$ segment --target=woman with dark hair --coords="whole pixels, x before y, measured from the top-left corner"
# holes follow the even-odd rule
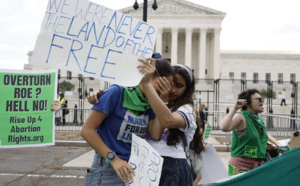
[[[201,128],[200,123],[200,119],[197,115],[196,110],[193,105],[193,101],[192,96],[194,92],[195,86],[194,78],[191,69],[183,65],[174,65],[173,67],[175,79],[172,89],[169,95],[168,108],[156,93],[154,88],[150,81],[151,76],[154,72],[154,59],[148,59],[146,60],[138,60],[144,64],[139,66],[140,70],[146,74],[142,80],[141,83],[146,95],[153,110],[156,115],[155,122],[149,124],[148,129],[151,138],[147,136],[148,143],[152,145],[160,154],[164,159],[159,186],[176,186],[178,185],[183,186],[188,185],[188,186],[192,185],[191,173],[184,148],[184,140],[188,146],[194,138],[193,148],[194,151],[200,154],[203,148],[203,144],[201,140],[199,129]],[[169,86],[169,82],[167,82],[165,78],[160,78],[156,85],[162,88]],[[151,64],[147,63],[150,60]]]
[[[221,122],[221,130],[225,132],[232,131],[232,137],[231,158],[229,162],[228,175],[233,175],[251,170],[263,164],[266,156],[268,136],[265,125],[262,118],[258,114],[264,111],[263,105],[264,99],[260,95],[258,89],[250,89],[243,92],[238,95],[238,99],[234,106]],[[237,115],[236,113],[240,109],[243,111]]]
[[[131,136],[133,132],[140,137],[144,138],[146,137],[148,124],[154,122],[155,115],[151,109],[143,87],[140,85],[133,87],[122,87],[117,85],[113,85],[99,96],[99,100],[92,108],[91,112],[83,126],[81,131],[81,135],[95,151],[94,159],[91,170],[87,172],[86,179],[86,185],[113,185],[111,186],[125,185],[125,182],[129,183],[133,181],[132,176],[134,172],[132,168],[128,163],[131,151]],[[153,76],[150,80],[150,84],[153,84],[155,93],[160,88],[156,86],[157,80],[163,75],[168,82],[173,82],[173,71],[168,61],[162,59],[158,59],[154,68],[155,72]],[[141,130],[132,132],[129,128],[138,126]],[[143,121],[140,123],[133,123],[128,120],[134,121],[136,120]]]

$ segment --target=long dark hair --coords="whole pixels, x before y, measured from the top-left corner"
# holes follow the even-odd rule
[[[154,78],[155,77],[165,77],[172,76],[174,75],[172,67],[170,64],[171,63],[167,60],[162,58],[157,58],[159,59],[155,59],[156,61],[156,65],[155,63],[156,70],[152,77]]]
[[[193,137],[193,139],[190,144],[190,149],[194,150],[194,152],[200,154],[204,149],[204,142],[203,137],[204,131],[203,131],[201,126],[205,124],[203,123],[202,123],[199,115],[197,111],[196,114],[196,121],[197,127],[195,131],[195,133]]]
[[[173,112],[177,110],[180,106],[187,104],[193,105],[193,101],[192,96],[195,90],[195,83],[193,75],[192,77],[192,81],[187,70],[181,67],[177,66],[173,66],[174,74],[178,74],[182,76],[185,81],[186,84],[186,88],[183,94],[177,99],[173,101],[172,109],[171,111]],[[178,144],[183,137],[184,133],[177,128],[172,128],[174,129],[168,129],[169,132],[167,141],[167,145],[172,146],[176,146],[176,144]]]

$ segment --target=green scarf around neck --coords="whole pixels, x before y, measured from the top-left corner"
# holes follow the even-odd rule
[[[258,132],[261,139],[263,139],[264,133],[264,128],[263,130],[264,123],[262,119],[257,115],[259,114],[254,114],[251,112],[247,110],[243,111],[245,113],[250,117],[252,121]]]
[[[251,118],[253,119],[258,123],[263,125],[263,123],[261,123],[261,119],[258,114],[254,114],[248,110],[243,111]]]
[[[126,90],[124,90],[124,94],[123,107],[128,109],[131,112],[137,116],[138,116],[138,111],[146,111],[149,107],[149,103],[148,101],[142,94],[139,87],[137,86],[133,87],[122,87]]]

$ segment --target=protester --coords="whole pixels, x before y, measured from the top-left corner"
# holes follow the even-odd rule
[[[201,127],[200,124],[200,120],[193,105],[193,101],[192,97],[195,87],[195,81],[191,69],[183,65],[175,65],[173,66],[175,77],[174,85],[169,95],[169,100],[168,105],[171,109],[169,109],[156,93],[155,89],[150,82],[151,77],[154,72],[154,66],[155,60],[151,59],[143,60],[138,60],[144,64],[139,66],[139,67],[145,74],[141,82],[143,88],[151,106],[156,115],[155,122],[149,124],[149,132],[152,138],[147,138],[149,144],[151,144],[160,154],[164,159],[159,186],[192,185],[191,173],[184,148],[184,144],[189,145],[193,138],[197,140],[194,144],[193,149],[199,155],[203,148],[202,138],[199,131]],[[167,86],[168,82],[164,78],[160,78],[158,86],[163,87]],[[151,60],[151,65],[146,61]],[[196,128],[198,132],[195,133]]]
[[[65,96],[64,97],[64,93],[60,93],[60,97],[59,99],[62,109],[63,107],[62,111],[62,115],[63,125],[65,125],[65,116],[67,113],[67,109],[66,109],[68,106],[68,102]]]
[[[229,164],[228,172],[230,176],[233,175],[244,172],[249,171],[263,164],[266,156],[268,136],[263,120],[258,114],[264,111],[263,105],[264,99],[260,95],[258,89],[250,89],[243,92],[238,95],[238,99],[234,106],[221,122],[221,130],[225,132],[232,131],[232,137],[231,158]],[[241,108],[242,112],[237,114],[235,113]]]
[[[282,98],[280,105],[283,106],[283,103],[286,107],[287,106],[286,103],[286,95],[285,90],[284,88],[281,94]]]
[[[135,134],[143,138],[145,138],[147,131],[147,125],[153,122],[155,116],[153,112],[149,107],[149,103],[145,95],[145,91],[140,83],[137,87],[123,87],[116,85],[114,85],[100,95],[98,103],[93,106],[91,112],[88,117],[82,128],[81,133],[82,136],[95,151],[94,161],[91,169],[86,176],[86,185],[125,185],[125,182],[129,183],[133,181],[132,176],[134,172],[130,165],[126,162],[130,159],[131,145],[131,136],[130,127],[137,125],[141,129],[138,131],[134,131]],[[172,82],[173,80],[173,74],[172,69],[168,61],[162,59],[156,60],[156,71],[152,77],[151,82],[157,91],[160,88],[155,85],[160,76],[164,76],[167,81]],[[142,126],[131,122],[137,120],[142,121]]]
[[[191,96],[194,90],[194,79],[191,70],[184,66],[174,66],[176,80],[169,98],[168,97],[171,87],[168,81],[163,78],[159,78],[157,88],[159,86],[160,98],[165,105],[167,103],[171,108],[174,104],[178,109],[173,108],[175,120],[173,121],[175,126],[171,126],[170,130],[161,126],[155,126],[161,124],[149,124],[149,130],[152,130],[152,138],[148,133],[147,138],[148,143],[152,145],[160,154],[164,159],[162,174],[160,181],[160,185],[192,185],[191,172],[187,163],[186,155],[184,151],[182,141],[184,135],[187,140],[187,143],[191,142],[191,148],[189,152],[192,158],[192,162],[196,162],[196,158],[202,161],[201,154],[200,154],[204,147],[202,136],[203,132],[200,125],[200,119],[192,105],[193,102]],[[194,184],[195,186],[199,182],[202,176],[201,173],[201,165],[199,165],[199,161],[197,161],[198,167],[193,168],[198,172],[193,174]],[[180,134],[180,142],[174,143],[170,145],[167,144],[169,131],[175,135]],[[91,104],[98,102],[97,95],[101,94],[102,90],[100,90],[92,94],[88,99]],[[177,130],[180,125],[182,125],[181,129]],[[186,126],[186,123],[190,123],[190,126]],[[173,140],[170,136],[169,141]],[[175,104],[180,101],[182,103]],[[162,106],[169,109],[164,105]],[[153,127],[159,127],[157,129]],[[154,137],[156,141],[153,140]]]
[[[199,113],[202,125],[202,128],[204,132],[205,130],[205,124],[209,125],[209,123],[207,121],[207,116],[205,112],[205,109],[206,105],[202,103],[199,105]]]
[[[195,91],[192,96],[193,102],[194,107],[197,108],[198,106],[198,102],[197,97]]]

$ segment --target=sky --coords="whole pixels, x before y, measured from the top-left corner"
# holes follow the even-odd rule
[[[226,13],[226,15],[222,23],[222,28],[220,42],[220,50],[243,50],[266,51],[284,51],[300,53],[300,13],[299,9],[300,5],[300,0],[245,0],[188,0],[188,1]],[[0,31],[0,69],[16,69],[21,70],[28,61],[27,52],[34,49],[35,44],[47,6],[48,0],[0,0],[0,24],[2,25]],[[116,10],[127,7],[132,7],[135,0],[93,0],[93,1],[110,8]],[[144,0],[138,0],[140,4]]]

